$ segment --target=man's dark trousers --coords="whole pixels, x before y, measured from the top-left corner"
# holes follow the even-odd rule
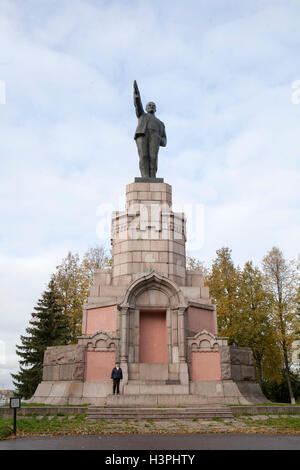
[[[119,394],[119,390],[120,380],[121,379],[115,378],[113,380],[113,393],[114,395],[116,391],[117,394]]]

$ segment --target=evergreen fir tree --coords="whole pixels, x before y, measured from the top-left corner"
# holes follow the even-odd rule
[[[38,301],[31,319],[29,323],[30,325],[26,330],[27,336],[21,336],[21,341],[22,345],[16,346],[17,350],[17,355],[21,357],[19,362],[20,366],[20,371],[16,374],[12,374],[14,384],[16,388],[16,392],[22,397],[26,399],[30,398],[34,393],[38,385],[42,380],[42,372],[44,352],[48,346],[55,346],[68,344],[71,338],[68,317],[62,312],[62,302],[54,281],[52,279],[42,296]]]

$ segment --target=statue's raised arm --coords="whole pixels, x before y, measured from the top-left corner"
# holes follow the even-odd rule
[[[136,112],[137,118],[139,118],[143,113],[144,115],[144,111],[141,99],[140,94],[136,80],[134,80],[133,89],[134,87],[134,94],[133,96],[134,100],[134,104]]]

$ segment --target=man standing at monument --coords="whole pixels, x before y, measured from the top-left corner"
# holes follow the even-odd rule
[[[111,374],[111,379],[113,379],[113,394],[117,393],[118,394],[119,394],[119,390],[120,380],[123,379],[122,369],[119,367],[119,363],[117,362],[116,362]]]
[[[139,156],[139,165],[142,178],[156,178],[158,153],[159,149],[159,145],[165,147],[167,142],[164,123],[159,120],[155,115],[156,109],[155,103],[149,102],[146,106],[146,114],[144,111],[138,87],[136,81],[134,81],[134,104],[138,120],[138,124],[134,138],[136,140]]]

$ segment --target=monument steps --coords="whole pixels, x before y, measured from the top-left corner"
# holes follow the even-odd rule
[[[233,414],[229,408],[220,406],[216,406],[191,408],[192,407],[185,408],[181,407],[177,408],[151,408],[143,407],[134,408],[129,406],[127,407],[89,407],[87,413],[87,420],[92,421],[97,421],[101,419],[119,420],[126,419],[133,419],[137,420],[148,419],[154,419],[158,420],[167,419],[189,419],[187,420],[200,419],[219,418],[228,419],[233,418]]]
[[[159,380],[151,379],[147,380],[129,379],[128,384],[129,385],[180,385],[180,380],[165,380],[161,379]]]
[[[112,408],[162,408],[160,409],[169,408],[199,408],[203,409],[209,407],[217,408],[224,407],[224,397],[209,397],[200,395],[180,394],[153,393],[151,394],[122,394],[116,395],[110,394],[105,399],[104,406]]]
[[[174,380],[129,380],[127,384],[124,385],[123,392],[124,395],[157,395],[159,394],[164,395],[185,394],[189,394],[189,384],[181,384],[180,381]]]

